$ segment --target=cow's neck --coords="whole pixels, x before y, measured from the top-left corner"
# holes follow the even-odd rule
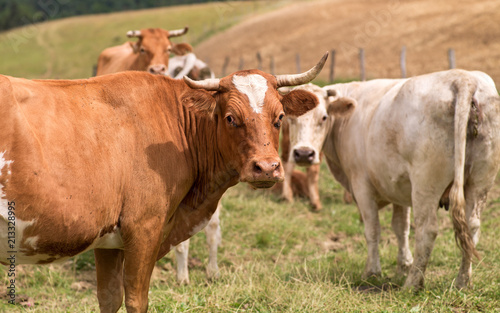
[[[238,173],[233,169],[227,166],[228,163],[223,157],[219,149],[220,145],[217,140],[218,126],[217,120],[197,115],[182,106],[179,117],[184,128],[185,143],[187,144],[187,157],[193,179],[192,185],[169,221],[167,230],[168,234],[162,244],[157,258],[162,258],[172,247],[189,238],[207,223],[216,209],[218,202],[226,190],[237,183],[239,178]]]

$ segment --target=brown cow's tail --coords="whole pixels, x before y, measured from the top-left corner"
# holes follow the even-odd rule
[[[454,154],[455,158],[454,167],[455,176],[450,192],[451,215],[457,244],[465,255],[469,260],[473,255],[479,258],[479,254],[476,249],[472,239],[470,233],[465,214],[464,178],[466,150],[467,128],[473,95],[478,87],[476,81],[468,77],[462,77],[452,82],[456,96],[454,126]]]

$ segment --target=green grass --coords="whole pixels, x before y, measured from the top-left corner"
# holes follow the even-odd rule
[[[175,280],[175,262],[171,253],[159,262],[150,289],[150,312],[414,312],[500,312],[500,241],[497,236],[497,229],[500,222],[500,180],[495,187],[483,216],[482,234],[478,248],[483,258],[473,266],[473,285],[469,290],[459,291],[452,286],[460,264],[460,253],[455,244],[448,212],[439,209],[440,231],[426,274],[426,288],[417,294],[400,290],[403,280],[395,275],[397,246],[390,226],[391,210],[387,208],[380,211],[382,230],[380,249],[383,277],[366,281],[361,279],[367,252],[357,208],[342,203],[342,189],[323,164],[320,181],[320,189],[324,210],[319,213],[311,213],[305,200],[296,200],[293,205],[280,201],[279,197],[269,191],[255,191],[242,184],[229,190],[223,199],[224,208],[221,214],[223,241],[218,254],[221,277],[215,281],[208,281],[204,273],[208,255],[204,234],[195,235],[191,241],[190,257],[198,260],[190,270],[191,285],[179,286]],[[60,266],[18,266],[21,272],[16,286],[18,296],[31,297],[35,303],[32,309],[23,309],[20,305],[12,306],[0,300],[0,312],[98,312],[92,254],[88,253]],[[1,286],[6,286],[6,274],[3,266],[0,270]],[[89,288],[81,290],[74,286],[74,282],[87,282]]]
[[[173,42],[188,42],[195,45],[216,33],[226,29],[247,17],[277,8],[286,4],[291,1],[278,1],[271,3],[260,1],[246,1],[232,2],[225,2],[180,6],[98,15],[83,16],[35,24],[5,32],[0,33],[0,74],[28,78],[56,78],[61,79],[86,78],[92,75],[92,68],[97,62],[98,56],[101,51],[108,47],[121,44],[128,40],[125,34],[128,30],[156,27],[167,29],[178,29],[188,25],[191,29],[185,36],[173,38]]]

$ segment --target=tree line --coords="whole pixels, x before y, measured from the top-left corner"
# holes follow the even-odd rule
[[[209,2],[216,0],[0,0],[0,31],[6,30],[35,22],[41,22],[50,19],[54,19],[80,15],[90,14],[105,13],[120,11],[131,10],[186,4]]]

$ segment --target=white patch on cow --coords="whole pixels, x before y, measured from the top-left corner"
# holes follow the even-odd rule
[[[36,250],[38,239],[39,241],[39,237],[38,235],[36,236],[29,237],[24,240],[24,245],[29,246],[27,245],[31,246],[32,249]]]
[[[206,219],[192,229],[190,233],[189,232],[190,237],[193,236],[200,231],[204,229],[210,220],[211,219]]]
[[[268,89],[267,80],[263,76],[256,74],[252,74],[244,76],[234,75],[232,81],[235,86],[237,90],[244,94],[248,97],[251,108],[257,113],[261,113],[264,103],[265,95]]]
[[[101,235],[102,229],[99,234],[92,244],[84,251],[86,251],[97,248],[106,249],[123,249],[124,247],[123,239],[121,235],[120,227],[115,226],[112,232]]]

